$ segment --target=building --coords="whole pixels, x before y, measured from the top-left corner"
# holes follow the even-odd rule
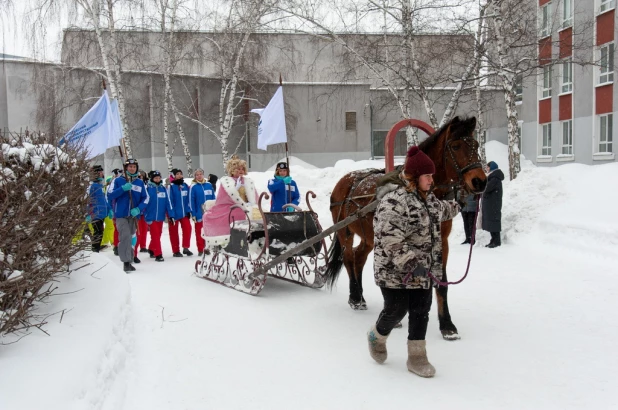
[[[521,153],[538,165],[553,165],[572,162],[587,164],[598,164],[616,161],[614,143],[614,101],[618,101],[618,91],[614,85],[614,68],[616,29],[616,0],[533,0],[538,3],[539,39],[538,56],[541,67],[537,78],[523,83],[519,110],[522,141]],[[584,41],[584,45],[572,46],[576,41]],[[590,65],[578,64],[588,61]]]

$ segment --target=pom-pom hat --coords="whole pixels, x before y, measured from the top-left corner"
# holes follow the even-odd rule
[[[435,165],[431,159],[423,152],[416,146],[411,146],[407,153],[404,168],[405,173],[412,176],[417,177],[427,174],[435,174],[436,170]]]

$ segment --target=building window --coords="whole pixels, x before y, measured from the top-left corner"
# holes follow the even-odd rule
[[[372,142],[373,146],[373,157],[384,157],[384,145],[386,137],[388,130],[374,130]],[[399,131],[396,136],[394,144],[394,157],[405,157],[408,149],[405,129]]]
[[[573,81],[572,64],[571,60],[567,60],[562,63],[561,66],[562,73],[561,78],[561,93],[567,93],[572,92],[573,86]]]
[[[615,0],[600,0],[599,14],[604,12],[615,8],[615,4],[616,4]]]
[[[542,98],[546,98],[551,97],[552,93],[551,94],[552,84],[552,70],[551,66],[548,65],[543,67],[542,80]]]
[[[544,155],[551,156],[551,123],[546,124],[542,125],[542,140],[541,155]]]
[[[613,132],[613,114],[609,114],[600,116],[599,148],[599,153],[612,153]]]
[[[573,155],[573,150],[572,127],[572,120],[562,122],[562,148],[561,153],[565,155]]]
[[[614,43],[609,43],[600,47],[599,52],[599,66],[600,70],[599,79],[599,84],[609,83],[613,82],[614,76]]]
[[[521,74],[515,77],[515,99],[516,103],[521,103],[523,100],[523,79]]]
[[[356,123],[356,112],[346,112],[345,115],[345,130],[348,131],[356,131],[357,128]]]
[[[573,22],[573,0],[563,0],[563,15],[562,28],[564,28],[571,27]]]
[[[551,26],[550,22],[551,18],[551,3],[547,3],[539,9],[539,34],[541,38],[548,37],[551,32]]]

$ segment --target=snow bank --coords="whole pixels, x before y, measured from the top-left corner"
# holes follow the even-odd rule
[[[18,342],[0,348],[0,409],[88,409],[99,408],[111,391],[119,389],[128,356],[131,350],[132,336],[130,290],[125,273],[112,264],[106,256],[94,254],[90,258],[91,265],[78,270],[58,284],[57,296],[51,297],[48,305],[40,306],[39,313],[50,315],[44,329],[49,335],[35,329],[30,329],[30,334]],[[5,337],[2,343],[10,343],[12,339]]]

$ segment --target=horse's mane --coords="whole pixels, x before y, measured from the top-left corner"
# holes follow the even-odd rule
[[[461,128],[470,121],[473,117],[455,117],[441,127],[430,136],[423,141],[419,145],[419,149],[424,152],[432,145],[437,142],[440,137],[454,121],[456,118],[458,121],[458,129],[453,130],[452,134],[455,139],[458,139],[462,137],[460,134]]]

